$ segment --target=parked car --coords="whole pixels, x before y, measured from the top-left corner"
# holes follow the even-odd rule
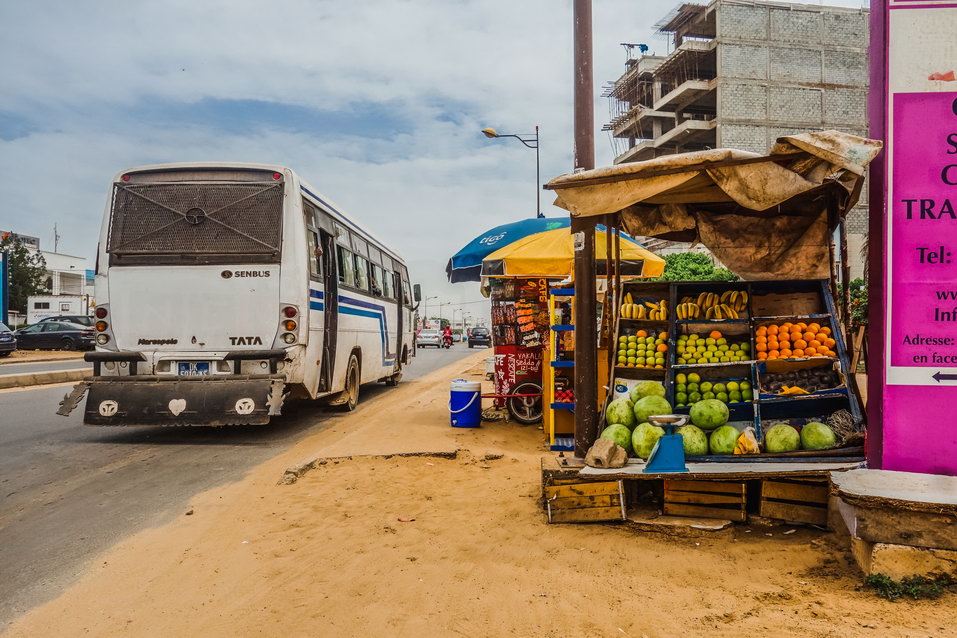
[[[4,324],[0,322],[0,357],[7,357],[13,352],[17,350],[17,342],[15,337],[13,331]]]
[[[427,346],[435,346],[437,349],[441,347],[441,342],[442,336],[440,331],[436,329],[423,329],[419,331],[417,338],[417,347],[421,348]]]
[[[478,327],[472,329],[468,339],[468,347],[472,348],[477,345],[488,347],[492,346],[491,345],[490,331],[486,328]]]
[[[14,332],[18,349],[52,349],[69,350],[92,349],[94,345],[94,330],[87,326],[59,321],[48,321],[37,323]]]
[[[91,327],[94,325],[94,320],[92,316],[74,315],[65,315],[61,316],[53,316],[44,318],[36,323],[55,322],[66,322]]]

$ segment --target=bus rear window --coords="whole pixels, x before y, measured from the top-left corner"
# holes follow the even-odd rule
[[[283,181],[202,182],[198,181],[164,181],[161,175],[145,181],[118,182],[114,184],[109,237],[107,247],[112,265],[160,265],[250,263],[278,263],[280,258],[281,235],[283,211]]]

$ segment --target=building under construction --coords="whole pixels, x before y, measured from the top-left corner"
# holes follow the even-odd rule
[[[604,92],[610,98],[611,118],[603,129],[610,132],[617,163],[646,160],[665,154],[723,147],[766,154],[779,136],[834,128],[866,138],[868,10],[828,6],[745,0],[714,0],[708,4],[683,3],[656,25],[659,34],[668,37],[670,53],[664,55],[644,54],[636,59],[628,59],[626,72]],[[859,275],[861,262],[856,255],[867,229],[866,198],[847,217],[852,271]]]

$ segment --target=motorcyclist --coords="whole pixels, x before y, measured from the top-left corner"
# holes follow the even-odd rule
[[[450,325],[446,325],[443,329],[442,334],[443,332],[443,342],[451,346],[453,342],[453,338],[452,331]]]

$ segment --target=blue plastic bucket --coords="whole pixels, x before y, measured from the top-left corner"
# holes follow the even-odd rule
[[[480,426],[481,416],[481,383],[462,379],[456,379],[451,382],[449,407],[451,427],[474,428]]]

